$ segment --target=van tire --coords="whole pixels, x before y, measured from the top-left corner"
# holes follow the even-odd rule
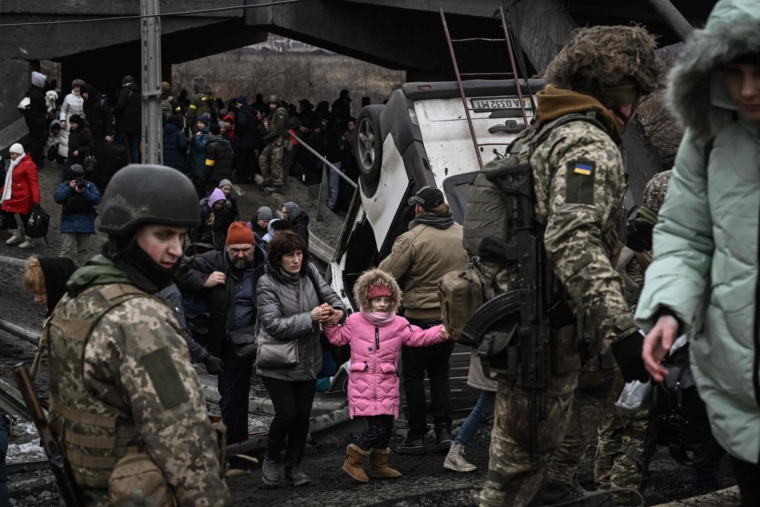
[[[383,157],[382,148],[383,141],[381,136],[380,117],[385,105],[370,105],[362,108],[357,118],[356,125],[357,134],[356,143],[356,157],[363,188],[365,194],[374,194],[379,180]]]

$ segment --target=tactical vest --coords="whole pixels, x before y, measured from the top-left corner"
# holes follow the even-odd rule
[[[540,144],[547,139],[553,130],[563,125],[577,121],[583,121],[591,123],[604,131],[607,131],[596,118],[596,114],[593,110],[585,114],[578,113],[565,115],[536,129],[526,129],[507,148],[506,157],[496,161],[475,176],[468,197],[463,226],[464,247],[470,256],[479,256],[481,240],[490,235],[506,240],[508,213],[507,206],[498,187],[486,178],[485,171],[528,163],[532,155]]]
[[[198,108],[198,116],[207,113],[212,116],[212,120],[215,116],[216,106],[216,99],[212,96],[204,94],[200,94],[200,100]]]
[[[49,357],[50,385],[50,410],[48,418],[52,429],[61,442],[77,483],[81,488],[108,489],[108,480],[118,460],[125,455],[130,447],[142,448],[144,444],[130,414],[91,396],[85,383],[83,371],[85,350],[92,332],[102,317],[112,309],[128,300],[141,297],[152,297],[131,285],[123,284],[111,284],[88,288],[75,299],[58,305],[52,316],[47,322],[43,333],[47,333],[50,346]]]

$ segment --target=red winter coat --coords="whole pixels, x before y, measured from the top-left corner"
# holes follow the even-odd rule
[[[12,178],[12,183],[11,198],[2,202],[2,210],[14,213],[27,214],[32,210],[34,202],[40,203],[40,192],[38,182],[38,173],[36,164],[32,161],[31,156],[27,153],[23,157],[20,163],[13,169]],[[4,190],[4,185],[0,190],[0,197]]]
[[[234,143],[235,139],[235,118],[234,114],[229,113],[223,117],[222,120],[230,125],[227,130],[227,134],[231,142]]]

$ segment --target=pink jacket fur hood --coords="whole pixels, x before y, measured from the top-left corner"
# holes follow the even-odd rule
[[[356,416],[389,415],[399,416],[400,382],[397,372],[398,362],[402,345],[424,347],[441,342],[440,333],[442,326],[436,326],[427,330],[409,324],[405,318],[397,316],[387,325],[379,327],[374,326],[360,313],[354,313],[345,321],[344,325],[324,328],[325,335],[332,344],[340,346],[351,344],[351,362],[348,387],[349,410],[352,418]],[[401,290],[393,277],[377,268],[366,272],[357,280],[354,289],[355,300],[363,310],[369,311],[369,303],[366,299],[368,288],[379,283],[388,286],[391,290],[391,312],[395,313],[401,300]]]

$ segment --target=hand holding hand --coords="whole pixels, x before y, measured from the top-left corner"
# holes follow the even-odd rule
[[[678,329],[678,322],[676,318],[670,315],[664,315],[659,318],[655,326],[647,335],[644,341],[642,353],[642,358],[646,368],[655,382],[661,382],[667,374],[667,369],[663,368],[660,363],[670,350],[677,337]]]
[[[321,322],[325,320],[329,315],[330,311],[324,308],[324,305],[321,305],[314,308],[311,312],[312,320],[316,322]]]
[[[322,323],[328,326],[334,326],[338,325],[343,318],[344,314],[343,310],[337,309],[332,308],[328,306],[330,312],[328,316]]]
[[[223,284],[227,281],[224,273],[217,271],[211,274],[206,280],[203,284],[203,287],[208,288],[214,287],[214,286]]]

